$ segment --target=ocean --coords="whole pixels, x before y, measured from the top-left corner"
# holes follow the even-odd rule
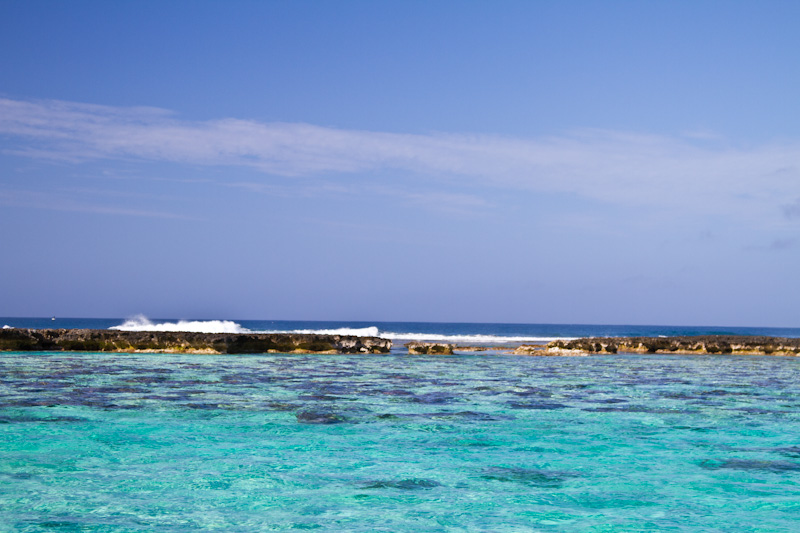
[[[800,328],[772,328],[704,326],[547,324],[448,323],[430,322],[369,322],[258,320],[203,320],[149,319],[143,315],[124,319],[65,318],[53,317],[26,318],[0,317],[0,327],[32,328],[36,329],[55,328],[119,329],[123,330],[188,331],[230,333],[261,333],[290,332],[374,336],[391,339],[399,347],[412,340],[458,343],[468,345],[518,345],[522,343],[543,343],[556,339],[587,337],[677,336],[686,335],[758,335],[782,337],[800,337]]]
[[[415,339],[499,345],[585,336],[724,334],[800,336],[800,329],[558,325],[311,322],[225,320],[213,321],[69,319],[40,319],[0,318],[0,327],[189,328],[241,331],[348,331],[388,336],[399,346],[388,355],[220,355],[21,352],[0,352],[0,530],[7,531],[356,531],[797,531],[800,525],[800,360],[792,357],[752,356],[609,355],[585,357],[535,357],[463,352],[453,356],[410,356],[401,343]]]

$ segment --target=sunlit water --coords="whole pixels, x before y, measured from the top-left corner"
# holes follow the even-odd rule
[[[314,529],[320,531],[630,531],[663,530],[742,531],[797,531],[800,521],[800,360],[778,357],[627,355],[559,358],[477,355],[434,357],[400,355],[174,355],[156,354],[0,353],[0,529],[14,531],[253,531]]]

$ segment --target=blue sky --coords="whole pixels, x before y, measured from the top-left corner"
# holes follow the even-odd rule
[[[192,2],[0,1],[0,227],[4,259],[0,264],[0,316],[49,316],[216,318],[800,326],[800,119],[799,4],[795,2],[468,2]]]

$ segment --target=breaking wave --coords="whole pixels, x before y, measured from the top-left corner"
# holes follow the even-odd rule
[[[177,322],[170,322],[154,323],[142,314],[128,319],[121,325],[111,327],[108,329],[124,331],[149,331],[172,332],[218,333],[247,333],[251,331],[232,321],[222,321],[218,320],[202,321],[191,321],[181,320]]]
[[[262,329],[258,328],[248,329],[235,322],[226,320],[190,321],[184,320],[176,321],[154,322],[142,315],[127,319],[122,324],[109,328],[114,330],[127,331],[193,332],[204,333],[263,333],[332,335],[370,337],[379,337],[399,342],[410,341],[422,341],[481,345],[524,343],[544,343],[557,339],[569,339],[566,337],[555,337],[512,335],[507,336],[487,334],[434,333],[382,331],[376,326],[355,328],[351,327],[308,329]]]
[[[383,337],[378,328],[373,326],[374,327],[358,328],[348,328],[326,329],[313,330],[309,329],[302,329],[287,331],[271,331],[268,333],[287,333],[310,334],[335,335],[350,336],[373,337]]]
[[[550,337],[516,336],[478,335],[452,335],[425,333],[406,333],[384,332],[379,336],[393,340],[411,341],[416,340],[451,343],[497,344],[516,343],[522,343],[526,342],[535,343],[542,343],[552,341],[558,339],[565,340],[565,337]]]
[[[431,333],[403,332],[382,331],[375,326],[360,328],[312,329],[277,330],[252,331],[256,333],[282,333],[315,334],[372,337],[378,337],[395,341],[422,341],[456,343],[493,344],[522,343],[526,342],[535,343],[543,343],[558,339],[567,339],[563,337],[508,336],[488,335],[443,334]]]

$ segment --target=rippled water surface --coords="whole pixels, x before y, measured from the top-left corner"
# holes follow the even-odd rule
[[[475,355],[436,357],[397,355],[282,355],[212,356],[156,354],[0,353],[0,529],[16,531],[243,531],[310,529],[324,531],[641,531],[646,530],[791,531],[800,529],[800,360],[781,357],[625,356],[558,358]]]

